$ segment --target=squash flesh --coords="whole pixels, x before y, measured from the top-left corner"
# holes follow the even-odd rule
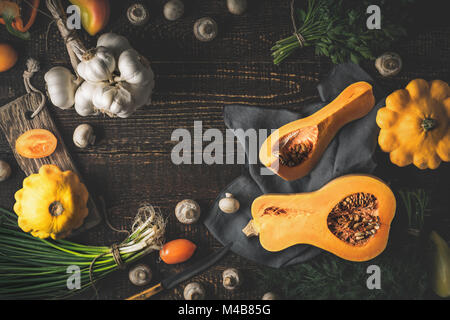
[[[267,194],[255,199],[252,205],[252,213],[254,228],[258,231],[260,242],[264,249],[275,252],[285,249],[296,244],[309,244],[328,251],[344,259],[354,261],[364,261],[372,259],[383,251],[387,244],[391,221],[395,215],[396,203],[394,195],[387,185],[377,178],[366,175],[348,175],[336,179],[327,184],[323,188],[313,192],[297,194]],[[360,245],[352,245],[340,239],[328,229],[327,220],[329,215],[333,208],[348,195],[360,192],[373,194],[378,201],[378,207],[375,213],[380,219],[380,225],[375,235]],[[287,214],[272,215],[264,214],[264,209],[272,206],[287,209]]]
[[[308,117],[294,121],[283,126],[274,132],[265,140],[260,149],[259,156],[261,163],[273,171],[285,180],[293,180],[301,178],[310,172],[314,167],[329,144],[340,128],[349,122],[360,118],[364,116],[373,108],[375,101],[372,91],[372,86],[366,82],[358,82],[349,86],[333,101],[312,115]],[[294,166],[287,166],[280,161],[280,153],[282,156],[283,150],[279,147],[283,145],[282,141],[291,135],[298,132],[297,138],[299,141],[304,140],[308,140],[312,141],[312,146],[309,153],[305,159]]]

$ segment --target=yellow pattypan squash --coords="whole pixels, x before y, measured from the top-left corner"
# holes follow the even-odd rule
[[[41,238],[46,238],[50,237],[54,239],[64,238],[70,234],[72,230],[81,226],[88,213],[87,203],[89,195],[87,189],[79,180],[78,176],[73,171],[61,171],[56,165],[43,165],[40,169],[38,174],[33,174],[24,179],[23,184],[23,189],[16,192],[15,196],[16,202],[13,209],[18,216],[18,225],[25,232],[30,232],[33,236]]]
[[[395,91],[386,98],[386,106],[378,111],[376,119],[377,124],[381,128],[378,139],[380,147],[384,152],[389,152],[392,163],[402,167],[412,163],[420,169],[436,169],[442,161],[450,162],[450,88],[446,82],[439,80],[428,82],[422,79],[415,79],[410,82],[405,89]]]

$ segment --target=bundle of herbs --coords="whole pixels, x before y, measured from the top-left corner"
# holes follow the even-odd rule
[[[165,220],[151,205],[144,205],[138,211],[130,235],[113,249],[105,246],[88,246],[64,240],[50,240],[37,238],[20,230],[17,224],[17,216],[9,211],[0,208],[0,299],[56,299],[67,298],[92,286],[98,281],[119,268],[119,264],[123,265],[133,262],[147,254],[162,247],[165,229]],[[68,289],[69,270],[72,265],[80,268],[80,287],[77,291]]]
[[[296,30],[294,34],[277,42],[271,49],[274,63],[279,64],[296,50],[303,47],[315,47],[315,54],[329,57],[334,64],[351,61],[357,64],[364,59],[374,60],[377,55],[391,46],[394,42],[406,34],[406,29],[408,6],[415,0],[401,0],[397,1],[377,0],[307,0],[304,8],[295,10],[292,2],[292,14],[291,19]],[[381,10],[382,23],[380,29],[368,29],[367,24],[368,15],[367,8],[371,5],[378,5]]]

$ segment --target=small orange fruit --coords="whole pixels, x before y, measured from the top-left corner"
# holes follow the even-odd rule
[[[3,72],[8,70],[12,68],[16,63],[18,59],[18,55],[15,49],[10,45],[6,43],[0,43],[0,72]]]

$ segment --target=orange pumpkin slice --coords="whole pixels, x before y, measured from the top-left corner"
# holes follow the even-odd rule
[[[51,155],[56,150],[57,144],[57,139],[54,134],[47,130],[43,129],[32,129],[22,134],[16,141],[15,147],[18,154],[26,158],[34,159],[43,158]]]

